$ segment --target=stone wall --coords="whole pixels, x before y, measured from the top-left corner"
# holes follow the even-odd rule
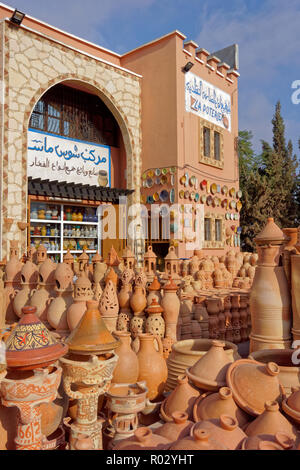
[[[127,156],[127,188],[135,190],[131,202],[139,202],[141,167],[141,78],[130,73],[83,54],[38,33],[11,25],[7,20],[0,24],[0,35],[2,30],[3,63],[0,64],[0,73],[4,69],[5,94],[4,99],[4,126],[0,125],[4,135],[2,153],[3,170],[2,199],[2,225],[5,218],[14,218],[14,223],[8,233],[3,229],[1,259],[8,254],[9,240],[20,240],[23,253],[26,248],[26,231],[21,232],[17,225],[18,221],[27,221],[27,133],[29,120],[35,104],[50,87],[68,80],[76,80],[98,95],[114,115],[121,129]]]

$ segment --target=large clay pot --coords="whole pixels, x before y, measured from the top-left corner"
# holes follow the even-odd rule
[[[225,351],[224,352],[225,343],[217,341],[213,341],[211,347],[207,353],[201,358],[190,368],[186,372],[188,377],[198,388],[210,391],[218,391],[219,388],[226,385],[226,373],[231,363]]]
[[[172,422],[172,414],[177,411],[186,413],[190,421],[193,417],[193,408],[195,401],[199,396],[199,391],[188,383],[188,378],[185,376],[179,376],[177,380],[178,384],[176,388],[172,392],[165,400],[162,405],[160,411],[161,416],[164,421],[168,422]]]
[[[292,388],[300,387],[300,367],[293,364],[292,360],[292,356],[295,351],[291,349],[273,349],[271,350],[262,350],[256,351],[250,354],[249,358],[262,363],[266,364],[270,362],[274,362],[278,365],[280,369],[278,377],[280,383],[283,387],[286,396],[289,397],[292,392]]]
[[[237,420],[232,417],[228,415],[222,415],[217,419],[213,419],[205,421],[202,421],[194,425],[192,432],[197,429],[198,430],[205,430],[210,432],[213,439],[220,442],[224,445],[230,450],[236,450],[240,449],[242,443],[247,436],[243,431],[239,428]]]
[[[52,299],[48,290],[44,287],[40,287],[39,289],[34,292],[31,292],[32,296],[30,300],[29,305],[37,308],[37,312],[36,314],[43,322],[47,321],[47,316],[48,308]]]
[[[162,396],[168,373],[166,362],[163,356],[163,349],[160,337],[156,337],[148,334],[139,334],[140,344],[140,348],[137,355],[139,364],[139,374],[138,381],[145,381],[148,389],[147,397],[152,401]],[[154,346],[154,339],[157,338],[160,349],[158,353]]]
[[[87,309],[87,306],[86,301],[78,300],[73,299],[75,300],[74,301],[67,311],[67,321],[70,331],[72,331],[76,328]]]
[[[114,370],[113,376],[112,383],[117,384],[132,384],[137,383],[139,374],[139,364],[137,356],[131,348],[131,337],[130,333],[124,332],[114,332],[114,335],[119,339],[120,343],[115,351],[115,352],[119,357],[117,364]]]

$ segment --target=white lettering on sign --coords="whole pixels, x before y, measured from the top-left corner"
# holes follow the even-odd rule
[[[202,118],[231,132],[231,99],[230,95],[188,71],[185,76],[185,91],[186,111],[197,115]]]
[[[53,135],[30,129],[28,132],[28,176],[53,181],[69,182],[108,187],[111,185],[111,154],[110,147]]]

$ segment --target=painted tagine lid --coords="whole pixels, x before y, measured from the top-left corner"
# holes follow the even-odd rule
[[[193,416],[195,423],[204,420],[215,419],[219,418],[223,414],[231,416],[237,420],[239,426],[243,428],[244,425],[249,422],[249,416],[242,410],[237,406],[233,399],[232,392],[229,387],[223,387],[218,391],[220,392],[207,395],[207,394],[200,396],[196,401],[194,405],[193,412]]]
[[[31,370],[45,367],[53,363],[68,352],[68,347],[64,344],[58,342],[36,315],[37,307],[24,307],[22,310],[23,316],[11,333],[6,342],[6,353],[7,367],[22,370]]]
[[[219,341],[213,340],[212,345],[208,352],[202,357],[190,368],[186,372],[190,380],[200,389],[211,391],[218,391],[219,388],[226,386],[226,373],[232,361],[230,361],[229,357],[224,350],[225,343]]]
[[[164,291],[173,292],[177,292],[178,288],[174,281],[172,277],[169,277],[169,281],[165,285],[163,288]]]
[[[279,382],[278,377],[280,369],[276,363],[271,362],[265,364],[249,359],[242,359],[232,363],[227,372],[227,383],[229,388],[231,388],[235,402],[247,413],[256,416],[264,412],[266,401],[281,401],[283,393],[283,389]]]
[[[87,310],[79,323],[75,329],[66,340],[69,347],[69,351],[75,354],[86,355],[92,354],[97,355],[110,351],[112,351],[118,347],[119,341],[113,338],[113,337],[106,327],[104,322],[98,309],[99,301],[87,301]]]
[[[155,298],[152,300],[152,304],[145,310],[149,315],[154,314],[161,314],[165,311],[164,310],[160,305]]]
[[[172,416],[174,412],[183,412],[187,413],[189,419],[191,420],[193,416],[192,412],[195,401],[200,395],[199,391],[190,385],[186,376],[182,375],[183,376],[178,376],[177,382],[177,386],[165,400],[161,406],[160,413],[163,420],[167,422],[172,422]]]
[[[259,245],[263,245],[271,243],[274,244],[282,244],[285,240],[286,242],[287,238],[283,232],[274,221],[274,219],[269,217],[266,225],[263,230],[259,233],[255,239],[255,242]]]

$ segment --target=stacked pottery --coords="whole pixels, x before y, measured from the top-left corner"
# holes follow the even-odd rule
[[[288,435],[283,432],[278,432],[273,435],[258,435],[249,437],[243,441],[242,446],[242,450],[271,450],[275,451],[280,450],[290,450],[295,449],[294,440]]]
[[[32,292],[32,296],[30,300],[30,306],[33,306],[37,308],[37,316],[45,323],[47,320],[48,307],[49,307],[51,301],[54,297],[55,279],[55,273],[56,265],[50,259],[46,258],[39,266],[39,287],[36,292]]]
[[[21,273],[21,279],[22,289],[17,294],[14,298],[13,302],[13,306],[15,314],[20,318],[22,314],[22,308],[29,304],[30,299],[32,290],[36,288],[39,279],[39,275],[38,270],[36,265],[29,260],[28,260],[22,268]]]
[[[177,324],[179,315],[180,305],[180,301],[177,295],[177,291],[178,289],[176,285],[173,281],[172,277],[170,277],[168,283],[163,287],[164,294],[161,305],[164,310],[163,316],[165,321],[166,327],[166,336],[170,337],[175,341],[177,341]]]
[[[248,333],[247,335],[248,329],[248,314],[247,310],[248,302],[248,294],[241,294],[240,297],[240,307],[239,311],[240,323],[240,330],[241,342],[246,342],[248,338]]]
[[[299,387],[297,388],[292,388],[292,392],[290,396],[289,397],[285,397],[282,403],[282,407],[285,414],[289,416],[293,422],[297,423],[298,425],[300,422],[300,389]]]
[[[202,357],[206,354],[211,347],[213,340],[205,339],[195,340],[191,339],[175,343],[172,347],[172,352],[167,360],[168,370],[168,377],[165,390],[166,392],[174,390],[177,385],[177,379],[179,375],[184,375],[187,368],[191,367]],[[225,352],[231,362],[240,358],[238,354],[237,346],[232,343],[225,341]]]
[[[110,332],[117,331],[117,324],[119,309],[119,305],[117,293],[114,285],[112,281],[108,281],[105,288],[99,304],[99,310],[106,326]]]
[[[219,337],[219,322],[218,317],[220,305],[219,304],[219,298],[217,297],[209,297],[206,299],[206,303],[207,311],[209,315],[209,335],[210,339],[218,339]]]
[[[266,226],[261,233],[257,236],[255,240],[258,246],[259,256],[259,263],[255,275],[252,287],[250,299],[250,304],[252,323],[252,331],[250,337],[250,352],[262,349],[282,349],[289,348],[291,344],[291,305],[289,288],[284,269],[280,264],[282,249],[282,245],[285,240],[284,234],[274,222],[273,218],[269,218]],[[298,325],[294,320],[293,331],[297,331]]]
[[[220,418],[221,415],[229,415],[236,419],[238,423],[239,427],[243,429],[245,425],[249,422],[249,417],[244,411],[239,408],[233,399],[232,393],[229,387],[223,387],[216,393],[209,394],[207,395],[203,395],[198,398],[194,404],[193,411],[193,417],[195,422],[207,420]]]
[[[240,330],[241,329],[240,322],[240,295],[236,294],[235,294],[231,296],[231,321],[233,332],[233,342],[238,345],[241,341],[241,337]]]
[[[219,309],[218,322],[219,334],[219,338],[221,341],[225,341],[226,331],[226,325],[225,308],[225,296],[223,295],[219,295]]]
[[[236,419],[229,415],[221,415],[219,418],[202,421],[194,425],[192,432],[196,430],[204,430],[210,432],[212,437],[215,441],[220,442],[230,450],[237,450],[241,448],[242,443],[247,436],[238,425],[238,423]]]
[[[201,337],[204,339],[209,339],[209,317],[207,311],[206,304],[205,299],[206,301],[206,297],[196,297],[196,300],[194,306],[194,318],[199,322],[201,330]]]
[[[163,310],[163,309],[157,302],[153,297],[152,304],[145,310],[148,315],[145,326],[146,332],[155,336],[160,336],[162,340],[163,339],[165,335],[165,322],[162,316]]]
[[[139,374],[138,381],[145,381],[148,389],[147,397],[152,401],[161,398],[163,393],[168,373],[166,362],[163,356],[163,350],[161,341],[159,337],[148,334],[140,334],[139,337],[140,343],[140,347],[137,355],[139,364]],[[156,351],[154,344],[154,339],[157,339],[159,347],[159,351]]]
[[[188,377],[196,387],[203,390],[212,391],[218,391],[222,387],[226,386],[226,374],[229,367],[232,362],[224,351],[225,343],[214,340],[213,339],[211,347],[207,353],[201,358],[190,368],[186,372]]]
[[[74,292],[74,301],[67,311],[67,321],[70,331],[72,331],[76,328],[87,309],[87,302],[93,299],[93,295],[91,283],[85,275],[81,275],[75,283]]]
[[[197,320],[193,320],[191,321],[192,337],[194,339],[201,339],[202,337],[202,332],[200,324]]]
[[[199,396],[199,391],[188,383],[188,378],[183,375],[178,377],[177,382],[177,386],[164,401],[160,409],[160,415],[163,420],[167,422],[171,422],[173,413],[177,411],[186,414],[189,420],[193,420],[193,407],[195,403]]]
[[[55,289],[57,297],[53,300],[49,306],[47,316],[48,323],[60,334],[63,335],[68,333],[69,329],[67,321],[67,313],[68,309],[73,302],[73,279],[74,275],[72,270],[70,266],[64,263],[58,265],[55,271],[55,277],[56,287]]]
[[[139,365],[137,356],[131,348],[131,336],[129,332],[114,332],[113,334],[119,341],[118,347],[116,348],[115,352],[118,357],[118,361],[113,373],[112,383],[125,384],[133,384],[137,382],[139,374]]]

